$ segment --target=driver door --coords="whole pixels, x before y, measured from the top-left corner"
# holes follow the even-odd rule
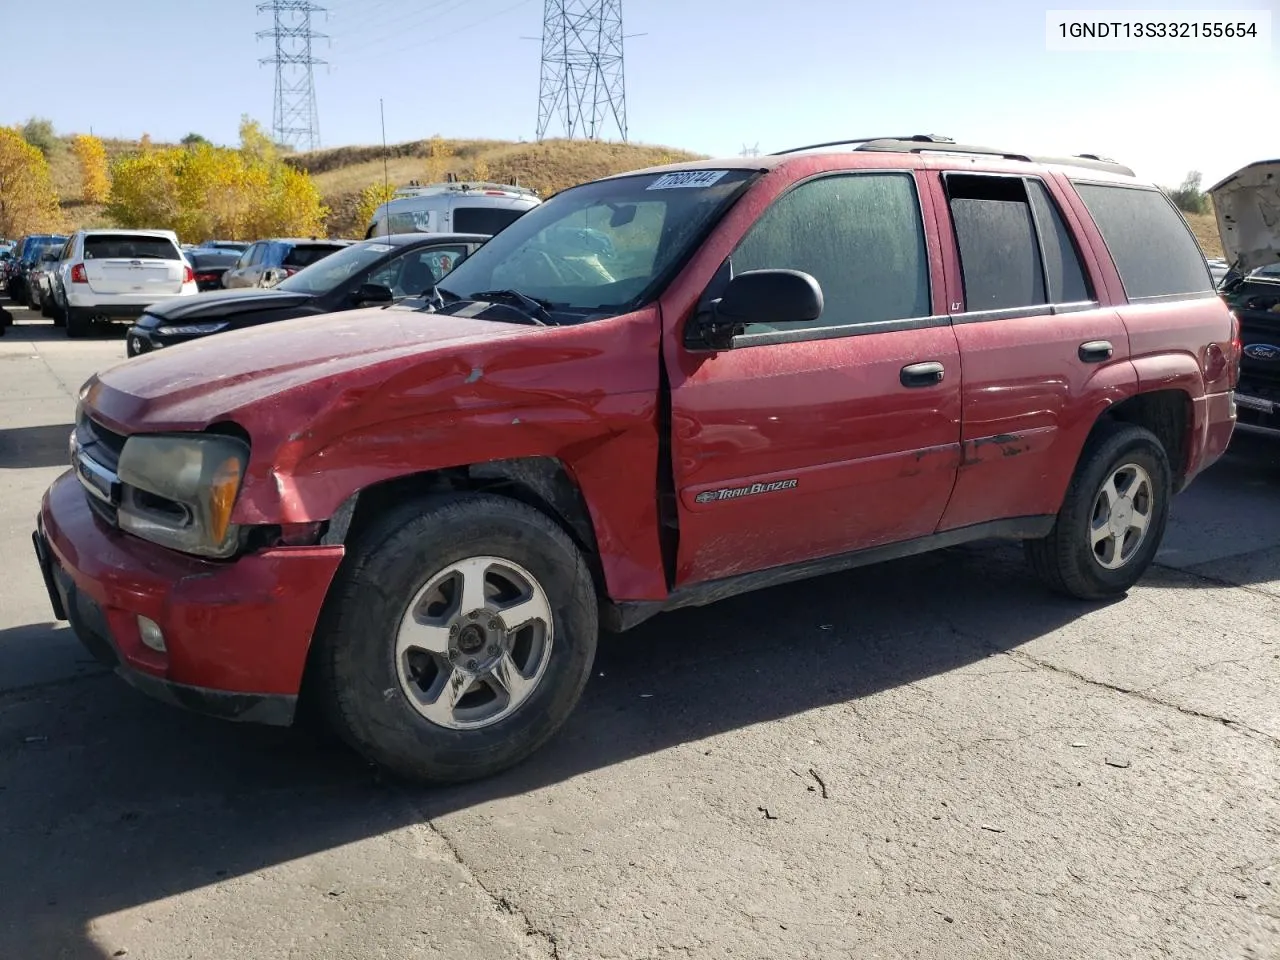
[[[960,364],[957,340],[946,314],[940,251],[922,213],[932,202],[911,172],[843,172],[806,180],[778,197],[749,229],[728,260],[732,274],[761,269],[792,269],[811,274],[822,287],[825,308],[817,321],[750,325],[727,350],[683,348],[667,364],[671,387],[672,455],[679,521],[676,587],[829,557],[933,534],[950,498],[959,466],[961,429]]]
[[[425,292],[442,280],[469,251],[469,245],[454,243],[415,248],[408,253],[394,258],[375,270],[362,282],[388,287],[395,298],[418,295]]]

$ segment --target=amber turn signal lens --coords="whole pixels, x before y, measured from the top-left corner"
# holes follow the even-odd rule
[[[240,463],[234,458],[228,458],[222,462],[213,474],[209,495],[209,508],[210,530],[214,542],[220,542],[226,537],[232,511],[240,483]]]

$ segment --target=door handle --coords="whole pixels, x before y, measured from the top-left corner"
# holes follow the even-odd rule
[[[1088,363],[1096,363],[1109,360],[1115,351],[1110,341],[1098,340],[1081,344],[1078,351],[1078,355],[1081,361]]]
[[[939,362],[921,362],[903,367],[900,372],[900,380],[903,386],[913,388],[933,386],[943,381],[944,375],[944,365]]]

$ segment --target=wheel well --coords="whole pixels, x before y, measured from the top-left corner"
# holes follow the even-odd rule
[[[331,543],[349,543],[381,513],[410,499],[434,493],[469,491],[495,493],[523,502],[547,515],[566,532],[582,552],[591,571],[598,596],[607,596],[603,571],[593,525],[582,492],[561,461],[550,456],[493,461],[402,476],[367,487],[348,499],[330,522],[324,541]]]
[[[560,460],[546,456],[495,461],[413,474],[375,484],[361,490],[345,500],[328,523],[321,542],[329,544],[351,543],[383,512],[409,500],[434,493],[469,491],[496,493],[526,503],[554,520],[582,551],[592,575],[597,597],[608,598],[593,525],[582,492]],[[298,712],[301,723],[321,730],[328,725],[317,713],[316,688],[316,647],[314,643],[308,653],[299,695]]]
[[[1175,492],[1181,489],[1185,482],[1189,456],[1189,438],[1193,421],[1192,404],[1189,395],[1180,390],[1160,390],[1136,395],[1112,407],[1099,419],[1099,423],[1111,421],[1135,424],[1151,431],[1159,440],[1165,451],[1170,463]],[[1097,430],[1096,424],[1090,442]]]

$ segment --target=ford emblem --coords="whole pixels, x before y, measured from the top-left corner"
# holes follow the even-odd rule
[[[1248,345],[1244,346],[1243,351],[1244,355],[1252,359],[1264,361],[1280,361],[1280,346],[1262,343],[1253,343]]]

